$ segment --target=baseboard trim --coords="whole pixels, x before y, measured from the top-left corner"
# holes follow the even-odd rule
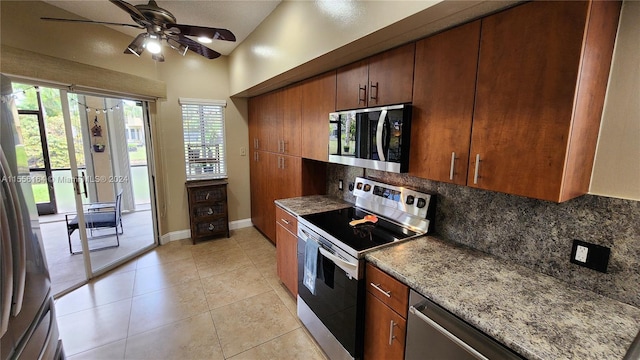
[[[248,227],[252,227],[253,225],[250,218],[246,218],[248,219],[243,219],[230,222],[229,225],[229,229],[231,230],[235,230]]]
[[[165,234],[160,237],[160,244],[163,245],[168,243],[172,241],[174,241],[186,239],[190,239],[191,237],[191,233],[189,229],[185,229],[187,230],[180,230],[172,232]]]
[[[191,233],[189,229],[184,229],[186,230],[181,230],[170,232],[161,236],[160,239],[160,244],[163,245],[168,243],[174,241],[182,240],[191,238]],[[235,230],[239,229],[253,226],[250,218],[229,222],[229,230]]]

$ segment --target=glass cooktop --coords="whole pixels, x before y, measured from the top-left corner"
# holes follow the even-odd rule
[[[370,249],[378,246],[405,239],[417,235],[417,233],[389,221],[379,216],[376,223],[366,223],[353,226],[349,225],[349,222],[363,218],[371,213],[353,207],[301,216],[307,221],[358,252]]]

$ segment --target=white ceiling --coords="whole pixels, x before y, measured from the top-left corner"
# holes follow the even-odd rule
[[[169,1],[157,0],[157,5],[173,14],[176,18],[178,24],[194,25],[207,27],[226,28],[236,35],[237,42],[221,41],[216,40],[214,43],[206,45],[224,55],[229,55],[237,45],[243,41],[277,6],[281,0],[256,0],[250,1],[236,0],[228,1],[215,0],[201,1],[187,0]],[[81,18],[97,21],[120,23],[135,24],[128,14],[107,0],[73,1],[44,0],[44,2],[78,15],[76,19]],[[122,26],[109,26],[116,30],[129,35],[133,37],[145,30]],[[127,2],[133,5],[146,4],[147,1],[132,0]],[[102,26],[100,25],[86,24],[86,26]],[[64,22],[59,24],[64,27]]]

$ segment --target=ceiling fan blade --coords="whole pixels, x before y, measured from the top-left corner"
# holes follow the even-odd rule
[[[109,0],[109,1],[123,10],[130,14],[130,15],[134,20],[141,21],[146,23],[150,23],[149,22],[145,16],[134,6],[124,1],[120,0]]]
[[[209,59],[213,59],[218,58],[221,54],[199,43],[184,36],[179,34],[171,37],[176,41],[181,44],[187,47],[187,49],[194,52]]]
[[[218,28],[213,28],[197,26],[180,24],[166,24],[167,28],[170,32],[172,28],[176,28],[180,30],[180,35],[203,37],[207,37],[216,40],[222,40],[236,42],[236,37],[230,30]]]
[[[143,29],[145,28],[139,25],[138,25],[119,23],[106,22],[87,20],[71,19],[55,18],[45,17],[41,17],[42,20],[52,21],[67,22],[85,23],[94,24],[110,25],[134,27],[135,28]]]

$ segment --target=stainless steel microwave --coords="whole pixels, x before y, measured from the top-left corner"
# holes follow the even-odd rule
[[[396,105],[336,112],[329,115],[329,162],[399,173],[408,172],[411,113],[411,104],[406,104]]]

